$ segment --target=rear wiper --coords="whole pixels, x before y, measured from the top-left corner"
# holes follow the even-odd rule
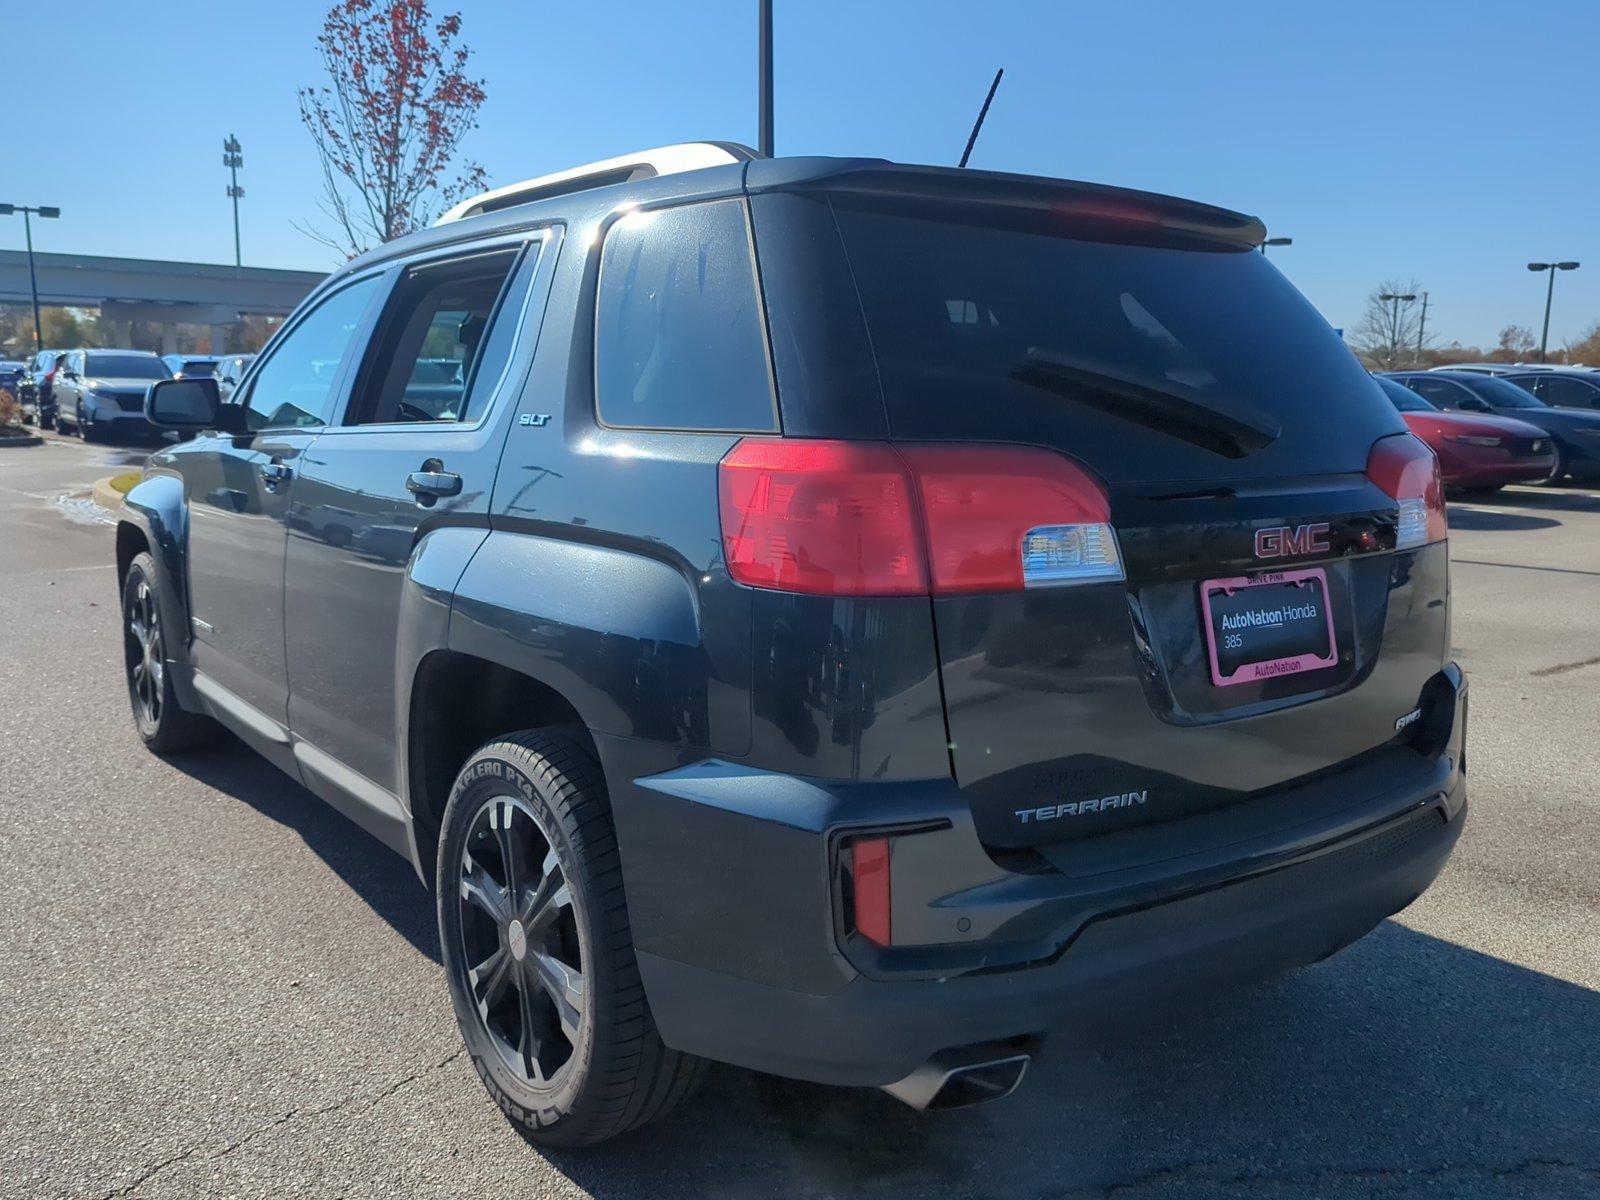
[[[1282,426],[1272,416],[1234,402],[1226,412],[1178,385],[1168,383],[1159,389],[1123,376],[1076,363],[1048,351],[1030,348],[1025,359],[1011,370],[1013,378],[1107,414],[1171,436],[1234,460],[1267,447],[1282,435]]]

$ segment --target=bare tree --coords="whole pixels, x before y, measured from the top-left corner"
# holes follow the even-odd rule
[[[1513,324],[1505,327],[1500,331],[1497,349],[1489,356],[1496,361],[1511,363],[1521,361],[1527,358],[1537,346],[1538,342],[1530,328]]]
[[[456,42],[462,25],[459,13],[433,20],[426,0],[340,0],[329,12],[317,42],[331,85],[299,91],[300,114],[315,143],[324,169],[325,191],[322,208],[339,226],[334,235],[303,227],[308,235],[350,255],[421,228],[457,198],[484,188],[484,168],[465,162],[449,177],[450,164],[486,95],[481,82],[465,75],[470,50]]]
[[[1390,278],[1369,294],[1363,313],[1355,328],[1352,341],[1357,353],[1373,368],[1383,370],[1400,369],[1418,362],[1425,346],[1419,338],[1423,333],[1420,325],[1421,311],[1421,285],[1414,279],[1407,281]]]

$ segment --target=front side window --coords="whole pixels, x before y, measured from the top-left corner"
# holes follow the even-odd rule
[[[510,339],[491,335],[490,324],[517,259],[516,249],[441,263],[428,263],[408,269],[396,287],[382,319],[346,425],[477,420],[504,367]],[[515,318],[494,320],[495,331],[506,330]]]
[[[596,329],[596,390],[600,419],[612,426],[662,429],[767,432],[778,428],[744,203],[726,200],[630,214],[611,227],[602,249]]]
[[[310,427],[326,423],[336,399],[334,389],[358,327],[382,276],[373,276],[333,293],[291,330],[257,374],[248,399],[247,425],[249,429]]]

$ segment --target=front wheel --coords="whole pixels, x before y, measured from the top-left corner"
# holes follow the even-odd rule
[[[1560,445],[1554,447],[1554,461],[1550,473],[1542,479],[1534,481],[1535,485],[1551,487],[1561,484],[1567,473],[1567,467],[1565,455]]]
[[[77,409],[75,422],[76,430],[86,443],[99,442],[100,436],[97,427],[86,419],[81,403]]]
[[[655,1029],[638,974],[624,901],[621,866],[600,769],[581,743],[565,734],[531,730],[488,744],[471,757],[458,775],[444,815],[437,865],[436,899],[447,978],[459,1025],[481,1082],[520,1133],[535,1144],[553,1146],[595,1144],[665,1114],[687,1094],[702,1074],[703,1061],[665,1048]]]
[[[149,749],[165,755],[214,741],[220,729],[209,717],[184,710],[175,698],[166,656],[167,634],[158,582],[152,557],[142,552],[132,559],[123,586],[123,623],[126,677],[136,729]]]

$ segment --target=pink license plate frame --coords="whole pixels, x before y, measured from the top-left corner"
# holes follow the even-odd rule
[[[1202,614],[1212,680],[1216,686],[1231,686],[1268,680],[1333,666],[1339,659],[1326,572],[1322,567],[1294,570],[1207,580],[1200,584]],[[1242,589],[1272,584],[1292,584],[1315,579],[1319,585],[1328,638],[1329,654],[1324,658],[1308,652],[1274,659],[1244,663],[1231,673],[1224,676],[1219,661],[1216,626],[1212,611],[1212,596],[1219,594],[1231,595]]]

